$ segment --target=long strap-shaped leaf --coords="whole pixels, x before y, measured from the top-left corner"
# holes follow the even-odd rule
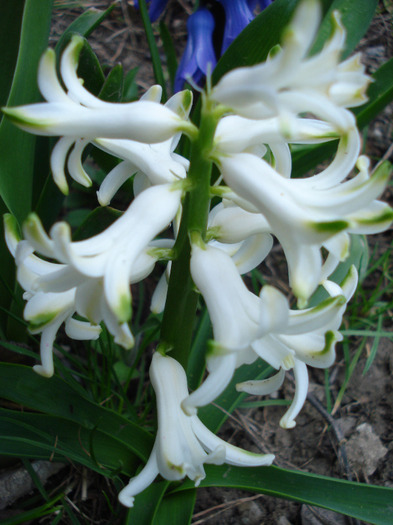
[[[138,464],[137,458],[130,451],[129,444],[95,428],[88,429],[77,423],[58,417],[28,412],[17,412],[0,408],[0,454],[22,458],[33,458],[62,462],[71,461],[85,466],[105,476],[110,476],[114,473],[123,473],[129,476],[133,474]]]
[[[29,134],[17,128],[9,120],[3,119],[0,126],[0,195],[9,209],[16,217],[21,222],[31,210],[32,189],[33,185],[35,136]],[[33,0],[26,0],[23,14],[19,52],[8,104],[13,106],[39,101],[39,96],[36,77],[39,59],[47,45],[51,16],[52,0],[41,0],[37,2]]]
[[[150,453],[153,443],[152,436],[135,423],[89,400],[61,379],[55,376],[49,379],[39,376],[28,367],[3,363],[0,363],[0,397],[34,410],[40,411],[48,415],[55,416],[76,423],[86,429],[91,430],[95,429],[111,436],[123,444],[137,456],[146,461]]]
[[[201,482],[200,487],[230,487],[275,496],[325,508],[378,525],[388,525],[392,523],[393,489],[359,483],[355,483],[308,473],[292,471],[275,467],[264,467],[252,468],[221,466],[215,467],[208,465],[206,469],[207,477]],[[177,492],[192,488],[193,484],[188,480],[174,492]]]

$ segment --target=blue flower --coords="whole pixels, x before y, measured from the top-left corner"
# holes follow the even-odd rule
[[[205,8],[201,8],[194,12],[189,18],[187,22],[188,38],[185,51],[177,70],[174,87],[175,92],[180,91],[183,87],[184,83],[191,77],[196,84],[200,83],[207,73],[209,63],[213,71],[216,61],[212,38],[215,24],[213,15]]]
[[[146,3],[149,7],[149,17],[151,21],[152,22],[156,21],[160,15],[161,15],[165,8],[168,0],[147,0]],[[134,0],[134,4],[136,8],[139,8],[139,4],[138,0]]]
[[[255,11],[254,10],[258,4],[261,10],[262,10],[269,6],[272,2],[274,0],[247,0],[247,2],[248,6],[251,11]]]
[[[249,23],[253,20],[254,16],[251,9],[249,8],[247,0],[219,0],[225,11],[225,23],[223,40],[221,53],[224,53],[225,51],[233,41]]]

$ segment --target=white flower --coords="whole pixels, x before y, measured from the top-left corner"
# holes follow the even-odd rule
[[[287,179],[276,172],[268,163],[252,154],[242,153],[220,157],[219,162],[222,176],[231,189],[257,209],[270,225],[271,231],[281,243],[288,263],[289,282],[301,305],[306,302],[322,279],[322,259],[320,250],[322,246],[332,249],[336,246],[328,243],[341,232],[361,233],[363,224],[367,232],[385,230],[392,221],[393,212],[387,205],[375,200],[382,193],[391,172],[388,164],[382,164],[370,178],[365,168],[357,176],[341,184],[342,173],[336,177],[328,167],[325,173],[328,183],[322,174],[304,179]],[[334,178],[339,178],[339,183],[331,185]],[[266,227],[261,222],[261,230],[266,232]]]
[[[132,508],[135,496],[149,486],[159,474],[166,479],[172,481],[180,480],[187,476],[194,481],[196,486],[205,478],[203,463],[219,464],[226,463],[239,466],[266,466],[272,463],[274,456],[270,454],[256,454],[248,452],[227,443],[208,430],[196,416],[189,416],[184,413],[181,407],[181,403],[188,395],[186,374],[181,365],[174,359],[156,352],[153,356],[150,372],[150,378],[156,394],[158,421],[158,429],[156,439],[149,460],[141,472],[135,477],[131,479],[129,483],[119,494],[119,499],[122,504]]]
[[[151,184],[162,184],[185,178],[189,163],[187,159],[173,152],[179,141],[181,134],[179,133],[164,142],[153,144],[146,144],[135,141],[123,139],[95,139],[94,144],[105,151],[124,160],[112,170],[104,179],[97,194],[98,199],[101,205],[107,205],[115,193],[125,181],[135,173],[140,173],[145,175]],[[192,93],[188,91],[182,91],[171,97],[165,105],[183,119],[188,118],[192,105]],[[156,103],[160,102],[162,90],[161,86],[153,86],[142,98]]]
[[[73,147],[68,162],[68,166],[74,179],[87,187],[92,182],[82,167],[81,155],[87,144],[95,139],[128,139],[149,144],[167,141],[182,131],[193,133],[195,128],[187,119],[187,107],[191,106],[192,97],[187,91],[177,95],[176,100],[164,106],[154,100],[161,92],[159,87],[153,87],[148,96],[140,101],[128,103],[111,103],[100,100],[85,89],[77,75],[77,70],[79,55],[83,45],[82,37],[75,35],[63,53],[60,66],[62,79],[67,91],[64,90],[57,77],[55,55],[54,51],[49,49],[45,52],[40,62],[38,77],[38,84],[41,92],[47,102],[11,108],[3,108],[3,112],[16,124],[23,129],[39,135],[59,135],[63,137],[57,144],[52,154],[51,165],[55,181],[63,192],[67,193],[68,189],[64,173],[64,162],[69,151]],[[135,159],[143,153],[142,147]]]
[[[345,42],[345,31],[340,21],[338,12],[333,12],[333,33],[321,51],[310,57],[308,56],[319,26],[321,14],[320,3],[316,0],[303,0],[299,5],[290,24],[284,32],[282,46],[274,48],[266,62],[254,66],[235,69],[224,76],[213,89],[212,97],[219,102],[231,108],[239,115],[253,119],[268,118],[287,112],[297,115],[308,112],[342,129],[348,129],[352,122],[348,112],[342,110],[342,107],[353,107],[366,102],[365,93],[371,78],[364,74],[364,68],[360,63],[358,54],[339,65],[340,58]]]
[[[232,260],[226,254],[215,248],[192,245],[191,270],[192,276],[204,298],[212,323],[214,340],[206,357],[209,374],[202,384],[183,403],[183,409],[190,414],[196,413],[196,408],[211,402],[222,393],[232,378],[234,372],[240,365],[252,363],[259,357],[280,371],[276,378],[265,383],[276,388],[283,379],[283,370],[294,368],[298,386],[293,404],[287,413],[288,425],[292,424],[294,418],[303,404],[307,390],[308,379],[306,365],[325,368],[334,362],[334,344],[342,338],[338,331],[346,303],[356,287],[356,273],[353,269],[342,289],[338,287],[331,298],[323,302],[317,307],[304,310],[290,310],[286,298],[271,286],[263,286],[259,297],[249,292],[243,283]]]
[[[10,252],[15,257],[18,269],[17,277],[19,282],[25,291],[24,298],[27,302],[24,312],[24,317],[29,323],[29,329],[31,333],[42,333],[40,345],[41,365],[34,366],[34,370],[41,375],[48,377],[53,376],[53,344],[58,330],[63,322],[65,322],[65,330],[68,336],[74,339],[82,340],[97,339],[101,331],[100,325],[77,320],[72,317],[77,310],[75,302],[76,288],[71,288],[61,292],[45,292],[37,290],[36,283],[41,276],[58,273],[60,265],[55,264],[36,257],[33,253],[33,248],[25,241],[21,241],[17,232],[16,220],[10,215],[4,215],[6,241]]]
[[[253,345],[253,350],[263,359],[280,372],[266,380],[248,381],[235,385],[238,391],[256,395],[266,395],[280,388],[285,376],[285,371],[293,367],[296,387],[294,399],[289,408],[281,419],[279,424],[284,428],[293,428],[296,424],[295,419],[304,404],[308,390],[308,380],[307,365],[319,368],[327,368],[333,364],[335,357],[335,343],[342,340],[342,335],[338,332],[347,303],[352,296],[357,286],[357,273],[353,265],[341,286],[329,281],[324,284],[332,297],[322,302],[318,306],[303,310],[289,310],[289,320],[287,326],[266,335]]]
[[[222,118],[218,124],[215,135],[215,143],[216,147],[220,152],[227,153],[234,153],[241,152],[259,144],[268,144],[274,149],[281,143],[312,144],[325,142],[339,137],[339,134],[333,125],[319,120],[308,118],[297,118],[288,114],[284,114],[276,117],[256,120],[235,115],[229,115]]]
[[[245,285],[233,260],[227,253],[215,247],[209,245],[201,246],[193,243],[191,261],[191,274],[194,281],[205,301],[213,328],[214,341],[212,350],[207,356],[207,367],[209,371],[209,375],[202,385],[189,396],[183,407],[188,413],[196,413],[195,407],[202,406],[211,402],[223,391],[230,381],[237,366],[246,362],[253,362],[257,357],[251,349],[253,343],[267,333],[275,326],[287,322],[285,309],[286,301],[282,294],[270,287],[263,299],[250,292]]]
[[[32,213],[25,222],[23,228],[26,240],[20,241],[17,234],[15,221],[10,215],[6,220],[7,243],[11,252],[15,257],[18,269],[17,278],[25,292],[24,298],[28,301],[23,316],[29,321],[32,334],[42,332],[41,343],[41,354],[42,366],[36,366],[35,371],[50,377],[53,373],[53,344],[59,327],[65,321],[67,336],[76,339],[96,339],[101,331],[99,325],[103,320],[116,342],[126,348],[131,348],[135,342],[127,322],[131,315],[131,301],[130,284],[141,281],[153,270],[155,263],[174,243],[170,240],[153,241],[156,235],[167,226],[178,210],[182,191],[170,184],[150,188],[142,192],[133,202],[125,213],[103,232],[85,241],[71,242],[70,229],[66,223],[54,224],[49,237],[45,232],[37,216]],[[75,312],[90,322],[82,322],[72,318]],[[60,262],[48,262],[46,258]],[[34,255],[34,251],[43,256]]]
[[[53,226],[48,237],[33,215],[25,224],[24,229],[25,237],[38,252],[47,257],[52,258],[68,266],[61,275],[66,283],[70,270],[72,274],[71,283],[74,278],[74,272],[79,273],[81,287],[86,278],[102,279],[103,292],[109,308],[120,324],[128,321],[131,316],[131,300],[130,283],[135,281],[136,263],[155,236],[168,226],[179,208],[182,190],[170,184],[150,187],[137,196],[123,215],[101,233],[87,240],[72,242],[70,228],[66,223],[58,223]],[[138,280],[145,277],[152,270],[152,260],[148,257],[145,265],[137,270]],[[85,289],[85,298],[92,295]],[[86,289],[90,285],[86,281]]]

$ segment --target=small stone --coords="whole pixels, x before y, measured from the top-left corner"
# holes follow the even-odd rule
[[[302,505],[301,510],[301,521],[302,525],[346,525],[347,522],[344,516],[335,512],[326,509],[314,507],[311,507],[307,505]]]
[[[382,443],[379,438],[374,432],[372,427],[367,423],[363,423],[357,427],[355,432],[351,437],[346,444],[346,450],[349,461],[356,472],[361,472],[367,477],[372,475],[377,468],[379,460],[383,458],[387,454],[388,450]]]
[[[346,438],[352,435],[354,427],[355,427],[357,419],[354,417],[350,416],[341,417],[341,418],[335,421],[338,427],[341,431],[344,437]]]
[[[239,509],[241,516],[241,523],[244,525],[259,525],[263,522],[263,518],[265,518],[265,513],[264,509],[259,506],[257,502],[253,501],[247,501],[239,505]]]
[[[278,525],[292,525],[289,521],[285,516],[281,516],[278,520]]]

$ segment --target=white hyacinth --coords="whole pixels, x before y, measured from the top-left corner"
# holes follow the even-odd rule
[[[83,165],[84,149],[90,144],[119,159],[119,163],[107,174],[97,192],[98,202],[106,207],[122,184],[132,177],[133,199],[125,211],[105,230],[85,240],[73,241],[70,226],[65,222],[55,223],[47,235],[37,215],[31,213],[23,225],[24,240],[19,237],[16,222],[10,215],[5,218],[7,244],[16,261],[18,281],[25,290],[26,307],[23,313],[32,333],[41,333],[40,364],[33,368],[46,377],[53,375],[53,346],[58,329],[64,322],[66,334],[75,339],[97,339],[103,321],[116,342],[126,348],[133,347],[131,286],[149,275],[159,259],[168,263],[151,299],[152,312],[164,313],[161,345],[151,360],[150,379],[156,395],[158,430],[148,463],[118,495],[122,504],[132,508],[135,496],[151,484],[159,474],[170,482],[189,477],[197,485],[205,478],[204,463],[250,466],[271,465],[274,456],[248,453],[223,441],[207,429],[197,416],[197,409],[214,401],[230,383],[238,367],[261,359],[276,371],[266,380],[251,379],[235,385],[238,391],[263,396],[280,388],[288,371],[294,371],[295,397],[279,423],[284,428],[293,428],[308,392],[308,367],[327,368],[333,364],[343,313],[357,285],[357,270],[352,266],[343,282],[333,283],[332,272],[349,256],[351,234],[377,233],[388,228],[393,219],[393,209],[379,200],[392,170],[385,161],[372,170],[370,160],[361,153],[361,140],[351,108],[364,103],[370,81],[357,55],[340,63],[346,35],[338,12],[333,12],[333,32],[322,49],[313,54],[313,44],[322,18],[319,0],[301,0],[279,46],[274,47],[265,63],[230,71],[202,95],[200,130],[189,121],[193,95],[188,91],[179,92],[161,105],[161,87],[153,86],[136,103],[107,103],[87,91],[77,74],[78,58],[84,44],[82,37],[73,36],[61,59],[58,79],[54,51],[48,49],[40,60],[38,86],[46,102],[2,110],[21,129],[40,135],[61,136],[51,154],[51,168],[55,182],[62,192],[68,194],[67,171],[74,180],[86,187],[93,184]],[[195,290],[199,292],[210,316],[214,338],[206,350],[207,375],[196,390],[189,394],[179,341],[190,339],[196,309]],[[287,262],[289,287],[298,302],[295,309],[283,293],[271,285],[263,285],[258,295],[249,290],[242,276],[258,267],[272,249],[274,237],[281,245]],[[292,176],[292,145],[318,144],[337,141],[336,154],[325,167],[300,179]],[[190,139],[190,161],[176,152],[182,132]],[[311,308],[309,300],[320,285],[325,288],[329,297]],[[160,237],[172,225],[172,235]],[[180,362],[163,353],[172,351]]]
[[[184,413],[181,407],[181,402],[188,396],[187,380],[185,372],[181,365],[175,360],[169,356],[163,356],[157,351],[153,356],[150,371],[150,378],[156,395],[158,426],[155,442],[149,460],[141,472],[135,477],[131,479],[129,483],[119,494],[119,499],[122,504],[128,507],[133,507],[134,496],[149,486],[159,474],[166,479],[171,481],[180,480],[187,476],[194,481],[196,486],[205,478],[204,463],[219,464],[226,463],[239,466],[263,466],[270,465],[275,457],[271,454],[259,454],[251,453],[229,444],[215,435],[203,425],[196,415],[189,416]]]
[[[81,156],[88,143],[100,139],[98,146],[115,154],[132,160],[129,170],[129,177],[133,174],[133,167],[155,171],[151,166],[152,158],[168,164],[168,173],[172,172],[184,175],[180,166],[172,152],[182,131],[193,133],[194,127],[187,119],[192,101],[192,94],[187,90],[176,95],[165,105],[160,104],[161,86],[153,86],[140,101],[127,103],[111,103],[100,100],[83,87],[81,79],[77,75],[77,70],[79,55],[84,43],[82,36],[74,35],[62,55],[60,67],[61,75],[66,92],[57,78],[55,53],[51,48],[45,52],[40,62],[38,74],[38,83],[40,91],[47,102],[11,108],[3,108],[3,112],[22,129],[39,135],[62,136],[56,145],[51,156],[51,166],[55,182],[66,195],[68,191],[64,168],[67,156],[70,151],[67,163],[71,176],[83,186],[91,186],[91,179],[82,167]],[[169,141],[169,145],[164,145],[160,148],[149,147],[149,145]],[[138,146],[135,141],[145,143]]]

